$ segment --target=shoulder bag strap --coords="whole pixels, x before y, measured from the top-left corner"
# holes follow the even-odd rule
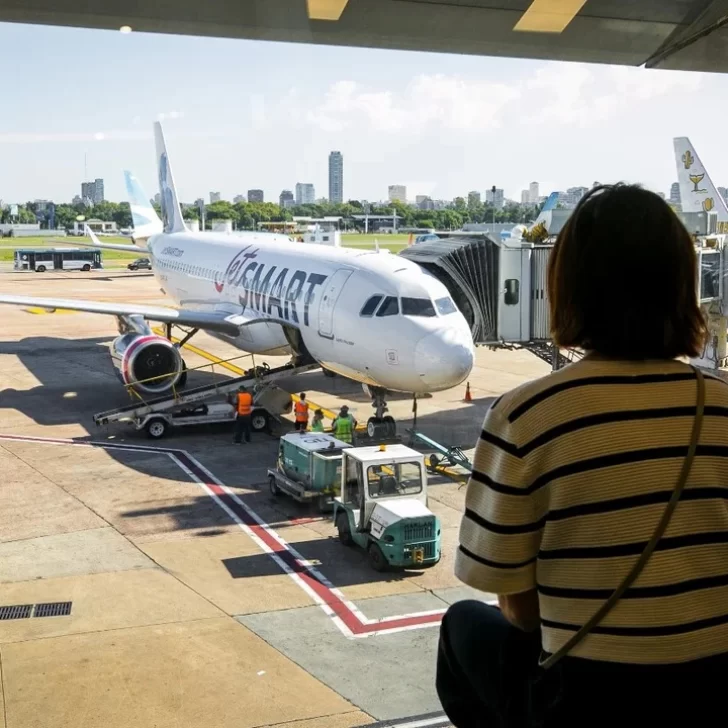
[[[626,577],[602,606],[562,647],[540,664],[543,669],[551,668],[576,646],[609,613],[624,593],[637,579],[666,530],[688,478],[695,455],[700,435],[703,420],[705,401],[705,385],[703,373],[695,367],[691,367],[695,370],[697,389],[696,408],[689,448],[686,456],[675,488],[660,521],[641,555]]]

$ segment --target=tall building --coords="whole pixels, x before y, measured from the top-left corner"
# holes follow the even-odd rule
[[[477,191],[472,191],[468,193],[468,207],[471,208],[478,206],[481,202],[481,193]]]
[[[724,201],[728,201],[728,188],[722,187],[718,187],[717,190],[719,194],[723,199]]]
[[[523,189],[521,193],[521,203],[522,205],[526,205],[531,204],[531,190],[527,190]]]
[[[248,202],[253,203],[260,203],[264,202],[264,194],[263,190],[259,189],[248,189],[247,194]]]
[[[309,183],[297,183],[295,187],[295,201],[296,205],[315,204],[315,189],[313,184]]]
[[[161,193],[157,192],[154,196],[152,202],[157,205],[161,205]]]
[[[500,188],[496,188],[494,193],[492,189],[488,189],[486,192],[486,202],[491,204],[498,209],[503,208],[504,204],[504,190]]]
[[[239,194],[233,198],[233,202],[234,204],[243,203],[247,202],[247,198],[245,195]]]
[[[421,210],[435,210],[435,204],[432,199],[428,196],[424,195],[418,195],[416,199],[416,206]]]
[[[681,203],[681,195],[679,182],[674,182],[671,186],[670,192],[670,196],[669,198],[670,202],[676,204]]]
[[[81,197],[84,202],[88,204],[97,204],[105,201],[104,189],[104,179],[98,178],[93,181],[86,182],[82,182],[81,189]]]
[[[279,206],[282,208],[287,208],[292,207],[295,203],[295,199],[293,193],[289,190],[282,190],[282,191],[279,197]]]
[[[343,203],[343,157],[340,151],[332,151],[329,156],[329,202],[334,203]]]
[[[531,182],[529,186],[529,195],[527,201],[531,204],[537,204],[540,198],[540,191],[538,182]]]
[[[210,199],[210,203],[213,203],[221,201],[221,193],[217,191],[211,191],[209,194]]]
[[[576,206],[581,199],[589,190],[589,188],[583,187],[573,187],[567,189],[566,194],[566,204],[572,206]]]
[[[390,185],[388,188],[388,202],[396,202],[406,203],[407,201],[406,186],[402,185]]]

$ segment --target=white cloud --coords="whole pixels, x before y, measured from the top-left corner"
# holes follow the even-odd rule
[[[342,80],[330,85],[321,101],[303,115],[304,121],[326,133],[334,133],[362,127],[376,132],[417,134],[429,128],[457,132],[480,132],[506,125],[525,125],[584,126],[609,119],[626,110],[634,113],[639,106],[677,91],[688,93],[698,90],[702,79],[701,74],[569,63],[548,63],[536,69],[532,75],[509,83],[479,80],[453,74],[423,74],[416,76],[400,93],[390,89],[367,87],[350,80]]]
[[[501,112],[506,105],[519,98],[520,90],[506,84],[470,80],[451,75],[417,75],[400,95],[388,90],[367,89],[352,81],[340,81],[333,84],[327,91],[321,104],[306,113],[307,122],[326,132],[338,132],[363,123],[374,131],[416,133],[433,124],[456,130],[484,130],[498,125]]]

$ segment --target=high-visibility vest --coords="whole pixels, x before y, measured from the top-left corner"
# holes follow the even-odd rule
[[[350,444],[352,443],[353,429],[353,421],[350,415],[337,417],[333,424],[334,434],[335,438]]]
[[[314,420],[312,423],[311,427],[311,431],[316,432],[323,432],[324,430],[323,420]]]
[[[308,422],[308,412],[309,408],[307,403],[299,400],[295,404],[295,420],[298,422]]]
[[[237,396],[237,414],[241,416],[250,415],[252,411],[253,399],[251,394],[247,392],[239,392]]]

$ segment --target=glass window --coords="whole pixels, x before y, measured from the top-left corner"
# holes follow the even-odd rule
[[[420,464],[415,462],[406,462],[383,465],[371,465],[367,470],[367,479],[370,498],[383,498],[419,494],[422,489],[422,481]]]
[[[384,299],[376,314],[379,317],[398,315],[399,311],[398,298],[389,296]]]
[[[438,299],[436,299],[435,303],[437,310],[440,315],[446,315],[457,312],[457,309],[454,303],[450,297],[445,297]]]
[[[505,294],[504,301],[506,305],[516,305],[519,301],[519,291],[520,283],[518,279],[509,279],[505,281]]]
[[[375,295],[368,299],[362,308],[360,312],[360,316],[372,316],[377,306],[380,302],[383,296],[379,295]]]
[[[434,305],[430,299],[422,298],[414,298],[402,297],[401,301],[402,305],[402,314],[410,316],[433,317],[436,315]]]

